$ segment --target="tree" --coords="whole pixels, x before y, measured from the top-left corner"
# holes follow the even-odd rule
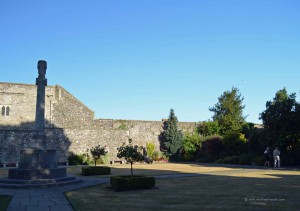
[[[170,112],[168,120],[164,123],[164,129],[162,133],[161,134],[161,147],[162,149],[167,155],[172,157],[176,159],[181,153],[182,148],[183,144],[183,134],[181,130],[179,130],[177,125],[178,121],[173,109],[171,109]]]
[[[132,141],[133,140],[129,139],[129,143],[127,146],[126,143],[122,143],[124,144],[118,148],[117,147],[118,152],[117,157],[120,158],[125,158],[125,160],[131,164],[131,175],[133,175],[133,167],[132,167],[134,162],[144,161],[144,157],[138,150],[138,146],[134,146],[132,145]]]
[[[295,153],[295,147],[299,145],[300,135],[300,127],[299,114],[300,110],[299,104],[296,100],[296,95],[297,94],[293,93],[289,95],[284,87],[283,89],[276,92],[275,96],[272,101],[266,101],[266,110],[260,114],[260,118],[263,122],[264,128],[271,138],[271,147],[279,146],[284,152],[283,154],[291,154],[291,157],[293,157]]]
[[[205,121],[200,123],[198,126],[198,131],[201,135],[205,136],[218,135],[220,130],[218,123],[216,121],[212,121],[208,120],[210,121]]]
[[[100,144],[90,149],[90,151],[94,160],[95,165],[96,167],[96,164],[97,160],[101,158],[101,156],[103,156],[107,154],[106,147],[107,146],[101,147],[100,145]]]
[[[214,112],[213,119],[213,120],[217,122],[220,128],[220,133],[223,135],[227,133],[230,133],[234,131],[237,132],[237,133],[241,131],[242,127],[245,122],[246,117],[243,114],[243,109],[246,107],[242,104],[244,99],[237,88],[233,87],[230,91],[225,91],[218,99],[218,103],[214,106],[209,108],[210,111]]]

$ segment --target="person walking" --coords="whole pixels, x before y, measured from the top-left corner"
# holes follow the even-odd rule
[[[264,166],[269,167],[270,167],[270,156],[271,158],[270,152],[270,148],[268,147],[267,146],[264,152],[264,157],[265,161]]]
[[[276,147],[273,152],[274,162],[274,168],[278,167],[279,169],[280,165],[280,152],[278,148],[279,147]]]

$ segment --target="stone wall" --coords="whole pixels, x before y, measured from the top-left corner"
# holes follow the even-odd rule
[[[12,126],[16,126],[28,122],[34,122],[35,118],[36,94],[36,87],[32,85],[3,83],[0,83],[0,109],[4,106],[9,106],[10,108],[9,116],[0,115],[0,127],[6,126],[8,125]],[[33,125],[26,125],[30,128]]]
[[[19,163],[19,153],[21,149],[30,148],[32,143],[34,131],[32,130],[10,129],[5,130],[1,129],[0,132],[0,163]],[[64,129],[48,129],[45,131],[47,138],[47,143],[49,148],[56,149],[59,160],[59,162],[66,162],[70,145],[71,145],[71,141],[64,133]]]
[[[52,123],[56,126],[54,127],[65,128],[88,129],[93,126],[94,112],[87,107],[72,95],[63,88],[59,86],[56,86],[56,102],[51,104],[53,104],[53,108],[52,115],[53,116]]]
[[[110,160],[119,160],[117,157],[117,148],[125,142],[128,143],[129,138],[131,138],[134,145],[143,146],[145,147],[148,142],[154,143],[157,150],[161,147],[158,139],[163,127],[163,122],[157,121],[145,121],[123,120],[114,120],[111,128],[93,128],[88,129],[74,128],[68,128],[64,129],[60,128],[47,128],[45,131],[47,139],[48,148],[56,149],[59,157],[59,162],[66,162],[69,153],[72,152],[76,154],[86,154],[93,147],[99,144],[107,147],[108,153]],[[10,127],[0,130],[0,163],[18,163],[19,159],[19,152],[21,149],[30,148],[32,141],[34,131],[30,129],[12,129]],[[180,127],[185,131],[191,131],[195,123],[178,123],[183,125],[186,127]],[[102,120],[96,120],[99,122]]]
[[[65,162],[70,151],[76,154],[85,154],[93,147],[99,144],[106,145],[109,152],[109,156],[111,160],[117,160],[117,147],[121,146],[123,142],[128,142],[129,138],[133,140],[133,144],[140,146],[146,146],[147,141],[155,144],[157,150],[161,147],[158,138],[163,128],[163,121],[116,120],[110,119],[94,119],[94,112],[87,107],[62,87],[58,86],[46,86],[45,113],[45,124],[48,146],[57,150],[60,162]],[[35,118],[36,94],[36,85],[4,83],[0,83],[0,108],[3,106],[10,106],[10,116],[4,116],[0,115],[0,163],[18,162],[19,158],[19,150],[30,147],[30,145],[34,131],[33,130]],[[179,122],[178,125],[183,131],[192,131],[197,123],[185,122]]]

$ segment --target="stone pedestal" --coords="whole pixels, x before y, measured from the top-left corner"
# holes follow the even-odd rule
[[[66,177],[66,168],[57,168],[57,161],[56,150],[46,149],[48,150],[34,149],[24,149],[26,150],[21,150],[20,155],[20,159],[19,168],[15,169],[9,169],[8,179],[30,180],[41,179],[53,179],[57,178]]]

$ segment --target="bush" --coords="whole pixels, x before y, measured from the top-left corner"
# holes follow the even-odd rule
[[[184,136],[183,143],[182,157],[184,161],[190,161],[194,159],[195,157],[195,152],[200,148],[201,144],[201,138],[197,131],[196,130],[191,133],[192,132],[185,132]]]
[[[155,178],[153,177],[138,175],[123,175],[119,176],[114,176],[110,177],[110,182],[112,186],[115,191],[129,190],[138,189],[146,189],[153,188],[155,185]]]
[[[215,162],[215,163],[230,164],[239,164],[239,158],[236,156],[227,156],[227,157],[219,159],[216,161]]]
[[[223,142],[222,137],[218,136],[214,136],[206,139],[202,144],[202,151],[205,158],[206,162],[209,162],[214,161],[221,157],[224,152],[224,146]]]
[[[215,121],[208,121],[206,122],[201,122],[198,126],[197,128],[199,133],[202,135],[207,136],[215,135],[219,134],[220,130],[220,128],[217,122]]]
[[[161,156],[161,153],[158,151],[154,151],[151,157],[151,159],[155,161],[159,161]]]
[[[239,155],[243,153],[246,149],[246,145],[247,139],[246,139],[244,134],[232,132],[233,133],[226,134],[224,137],[224,145],[226,150],[228,154],[228,155],[232,156],[235,155]]]
[[[148,143],[146,143],[147,156],[151,158],[152,154],[153,155],[155,148],[155,147],[154,143],[150,142]]]
[[[263,156],[257,156],[254,160],[254,164],[259,166],[263,166],[264,164],[264,160]]]
[[[249,154],[243,154],[239,156],[239,164],[242,165],[251,165],[253,161],[253,156],[252,156]]]
[[[110,167],[102,166],[89,166],[85,167],[82,167],[82,175],[86,176],[93,175],[107,175],[111,174],[111,170]]]
[[[88,163],[86,161],[85,155],[77,155],[71,152],[68,158],[68,164],[71,165],[87,165]]]

